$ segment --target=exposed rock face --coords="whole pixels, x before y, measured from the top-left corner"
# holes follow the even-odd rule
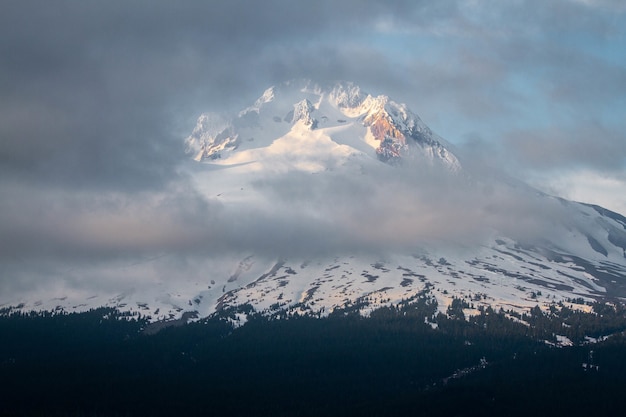
[[[372,134],[376,140],[380,141],[380,145],[376,150],[377,154],[382,161],[388,162],[400,159],[408,149],[407,141],[404,133],[396,126],[391,118],[383,110],[376,114],[370,115],[364,119],[364,124],[369,127]]]

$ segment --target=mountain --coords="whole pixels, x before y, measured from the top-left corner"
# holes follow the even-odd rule
[[[202,115],[190,137],[186,141],[188,152],[192,153],[196,161],[229,159],[234,162],[250,156],[251,149],[267,148],[271,153],[281,143],[274,143],[275,139],[294,136],[308,136],[317,140],[329,138],[337,147],[344,146],[341,150],[333,149],[331,155],[337,156],[342,151],[359,152],[369,156],[375,155],[382,161],[393,163],[403,158],[423,158],[432,163],[443,164],[453,171],[460,169],[460,163],[442,139],[433,134],[417,115],[410,112],[405,105],[396,103],[385,96],[374,97],[361,91],[359,87],[351,83],[340,83],[326,89],[309,82],[292,82],[267,89],[254,105],[242,111],[231,121],[217,121],[215,117],[209,114]],[[297,152],[306,152],[309,150],[300,148]]]
[[[536,306],[547,310],[562,303],[587,311],[591,302],[620,300],[626,297],[626,218],[601,207],[574,202],[546,195],[520,182],[472,168],[472,164],[428,128],[416,114],[385,96],[371,96],[352,83],[322,85],[307,81],[294,81],[268,88],[254,104],[231,117],[203,113],[184,145],[193,161],[187,168],[196,188],[208,202],[206,222],[212,226],[211,242],[201,241],[192,250],[201,257],[196,273],[169,277],[153,287],[111,295],[96,293],[89,297],[22,300],[21,309],[85,309],[96,306],[108,306],[148,316],[153,320],[205,317],[216,312],[229,312],[233,320],[243,323],[250,308],[268,315],[327,315],[334,311],[354,309],[366,315],[377,308],[419,298],[435,303],[443,313],[459,298],[465,314],[475,314],[481,306],[522,312]],[[167,254],[149,260],[157,270]]]

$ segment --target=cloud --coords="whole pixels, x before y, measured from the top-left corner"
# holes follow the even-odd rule
[[[570,129],[558,129],[553,127],[536,131],[522,131],[513,132],[506,138],[505,147],[511,150],[511,155],[525,166],[534,167],[544,170],[557,170],[567,168],[584,167],[606,172],[623,170],[626,165],[626,144],[623,140],[623,132],[615,131],[596,122],[596,124],[583,124]]]
[[[272,242],[263,243],[270,248],[269,253],[295,253],[299,256],[317,252],[328,254],[352,254],[356,252],[389,253],[397,252],[410,253],[423,245],[451,244],[472,247],[482,244],[496,232],[531,243],[545,237],[545,230],[566,217],[563,206],[557,199],[545,198],[530,187],[512,187],[499,178],[456,176],[438,168],[409,164],[391,167],[384,164],[366,165],[356,170],[325,172],[315,175],[303,172],[291,172],[287,175],[266,175],[254,183],[255,187],[272,202],[268,217],[263,217],[263,223],[272,225]],[[297,250],[281,233],[286,230],[296,233],[301,241]]]
[[[621,214],[626,214],[626,208],[626,176],[624,172],[604,173],[584,168],[553,172],[549,175],[540,174],[529,178],[531,184],[547,192],[554,194],[560,194],[565,198],[575,201],[582,201],[586,203],[598,205]]]
[[[550,216],[544,200],[536,198],[532,190],[522,192],[488,179],[475,183],[463,176],[451,176],[448,172],[412,165],[391,167],[374,160],[362,167],[355,163],[343,168],[317,174],[297,171],[255,174],[251,187],[263,198],[247,204],[222,203],[199,193],[182,182],[170,185],[166,190],[129,193],[68,192],[58,188],[45,191],[18,184],[1,188],[5,199],[0,206],[0,263],[6,267],[14,264],[37,266],[48,261],[64,265],[104,265],[166,254],[178,258],[197,259],[252,253],[269,257],[305,257],[361,253],[410,252],[421,245],[436,242],[457,242],[468,245],[479,244],[495,230],[506,231],[510,236],[529,239],[544,229],[544,222],[551,222],[563,214]],[[221,182],[225,179],[219,175],[206,177],[207,181]],[[538,210],[544,212],[542,217],[533,216]],[[527,219],[520,227],[520,219]]]
[[[547,102],[558,117],[583,112],[603,119],[617,106],[623,105],[624,75],[620,65],[598,53],[609,42],[620,42],[622,21],[600,9],[564,0],[547,5],[537,1],[481,3],[461,0],[443,3],[371,0],[301,4],[276,1],[257,3],[237,1],[214,4],[198,1],[175,4],[164,1],[154,1],[149,8],[137,0],[125,4],[63,1],[53,6],[46,2],[12,2],[2,10],[0,50],[3,56],[0,72],[8,82],[0,86],[0,162],[3,175],[30,176],[36,181],[118,189],[160,187],[176,175],[176,167],[181,159],[179,138],[186,136],[198,114],[206,110],[235,111],[247,105],[267,86],[290,78],[349,79],[376,93],[388,94],[396,100],[407,102],[436,130],[454,142],[473,131],[495,141],[510,123],[533,119],[537,102]]]
[[[381,168],[373,184],[369,178],[335,174],[258,178],[254,185],[277,202],[267,210],[256,207],[226,207],[196,190],[185,171],[184,138],[190,133],[199,114],[206,111],[235,112],[249,105],[266,87],[286,79],[308,77],[322,81],[340,79],[353,80],[365,90],[407,103],[432,128],[466,152],[465,163],[480,166],[483,161],[515,168],[516,174],[543,173],[580,167],[622,178],[625,150],[623,110],[626,85],[623,53],[624,19],[622,3],[607,1],[555,1],[479,2],[464,0],[441,2],[396,0],[289,2],[283,1],[173,2],[164,0],[115,2],[7,1],[0,16],[0,217],[0,270],[3,286],[35,287],[49,276],[66,276],[78,285],[88,279],[113,287],[119,283],[117,266],[166,254],[160,274],[197,274],[206,255],[255,250],[271,255],[407,248],[430,239],[455,239],[472,242],[490,227],[507,227],[513,235],[543,227],[526,214],[538,208],[558,218],[559,206],[544,207],[531,197],[523,201],[493,184],[469,185],[426,172]],[[513,212],[530,223],[518,228],[509,218]],[[70,272],[77,264],[92,272],[81,278]]]
[[[626,5],[619,0],[573,0],[574,2],[582,4],[591,8],[597,8],[609,10],[609,11],[621,13],[626,11]]]
[[[0,242],[2,260],[19,257],[36,259],[49,257],[61,259],[70,262],[82,259],[104,259],[140,255],[167,250],[186,250],[198,240],[196,231],[209,221],[213,213],[219,210],[219,205],[211,204],[194,191],[178,184],[163,191],[134,193],[103,193],[91,191],[78,192],[55,188],[44,190],[21,183],[11,185],[3,184],[2,193],[5,199],[0,206],[0,225],[3,238]]]
[[[69,185],[121,189],[160,186],[176,175],[175,167],[181,159],[179,135],[202,110],[231,110],[240,108],[271,83],[294,77],[334,74],[347,77],[359,67],[376,59],[376,54],[364,48],[342,59],[342,54],[352,48],[334,48],[335,40],[363,30],[377,15],[407,8],[407,2],[321,2],[304,5],[279,1],[256,3],[237,1],[212,4],[195,0],[182,5],[164,1],[153,1],[148,8],[144,2],[107,3],[63,1],[54,5],[41,1],[11,2],[4,7],[0,23],[0,52],[4,58],[0,64],[0,73],[6,82],[0,87],[1,123],[0,161],[3,175],[30,176],[41,182],[55,181]]]

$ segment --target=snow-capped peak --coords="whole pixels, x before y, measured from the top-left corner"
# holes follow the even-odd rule
[[[366,97],[372,97],[361,92],[360,87],[350,82],[344,82],[342,83],[337,83],[332,89],[329,94],[329,100],[340,109],[351,109],[359,107]]]
[[[312,103],[308,99],[304,99],[294,105],[293,116],[292,123],[296,123],[301,120],[305,125],[310,127],[315,128],[318,122],[313,118],[311,114],[315,109]]]
[[[403,104],[398,104],[385,95],[373,96],[362,91],[360,87],[350,82],[339,82],[327,88],[307,80],[286,82],[266,89],[253,105],[243,110],[229,124],[225,124],[219,132],[206,126],[207,115],[202,115],[195,130],[187,141],[189,151],[193,151],[196,159],[225,159],[235,152],[240,152],[250,148],[264,148],[288,133],[299,124],[316,131],[316,140],[328,139],[338,144],[352,147],[354,151],[376,157],[384,162],[397,162],[405,158],[420,160],[444,165],[454,171],[460,169],[459,161],[422,121]]]
[[[192,154],[195,160],[199,161],[203,159],[208,151],[209,144],[213,145],[213,147],[218,146],[229,136],[223,134],[231,128],[229,120],[223,116],[215,113],[205,113],[200,116],[192,133],[185,141],[186,153]]]

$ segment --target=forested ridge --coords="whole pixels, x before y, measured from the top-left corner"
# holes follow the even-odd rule
[[[0,316],[0,375],[2,382],[0,416],[164,416],[168,415],[263,416],[370,416],[417,415],[431,416],[464,415],[577,415],[618,413],[626,404],[622,391],[626,388],[626,312],[621,305],[596,304],[589,314],[558,304],[550,313],[535,309],[525,315],[482,308],[479,315],[464,317],[465,300],[452,303],[446,314],[436,314],[436,306],[424,297],[395,306],[378,309],[367,319],[350,310],[338,311],[323,319],[304,316],[274,317],[250,313],[247,324],[236,328],[232,324],[239,311],[224,311],[209,318],[148,334],[146,318],[125,316],[112,309],[98,309],[83,313],[25,313],[5,309]],[[558,335],[567,337],[574,346],[556,347]]]

